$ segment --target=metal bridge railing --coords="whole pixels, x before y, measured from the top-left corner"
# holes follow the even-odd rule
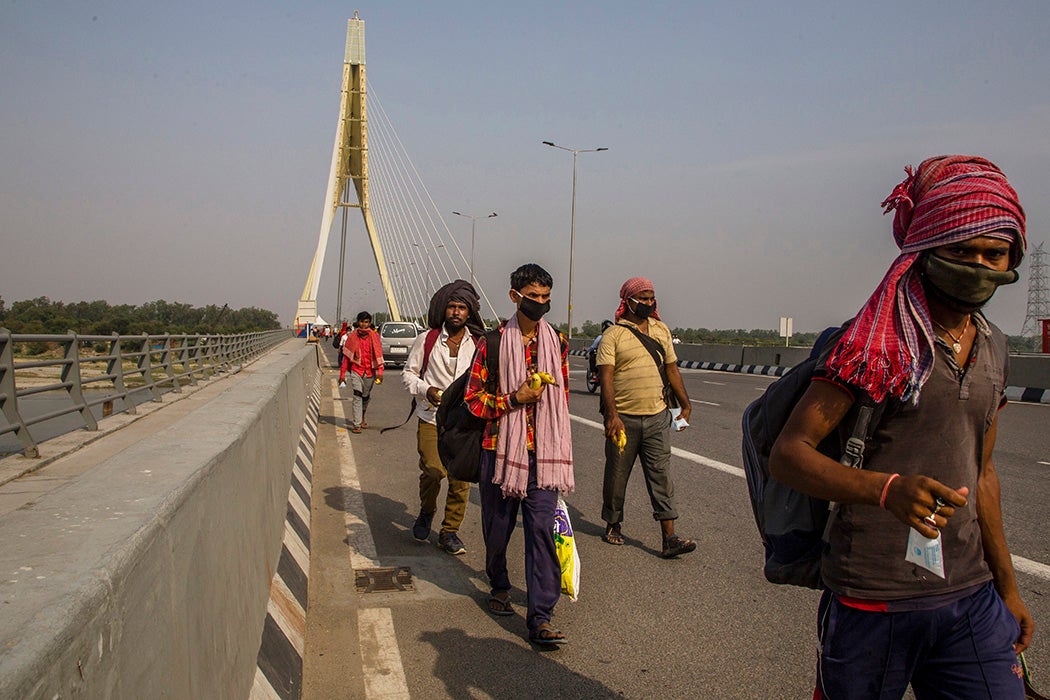
[[[0,327],[0,436],[15,432],[27,457],[40,457],[37,445],[29,430],[30,426],[78,412],[86,430],[97,430],[98,424],[92,408],[101,405],[103,415],[110,415],[115,400],[123,400],[125,413],[134,414],[138,411],[130,396],[139,392],[148,392],[152,401],[160,401],[163,387],[180,394],[182,387],[252,361],[277,344],[292,337],[290,330],[282,330],[230,335],[129,335],[94,336],[71,333],[63,335],[13,334]],[[69,396],[72,405],[26,417],[18,408],[21,398],[50,393]],[[51,350],[40,359],[24,359],[32,356],[20,351],[31,349],[37,343]],[[85,389],[99,389],[86,397]]]

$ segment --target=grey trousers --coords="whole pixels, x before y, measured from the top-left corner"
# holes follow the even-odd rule
[[[349,421],[351,427],[359,427],[364,420],[364,416],[370,398],[370,394],[374,385],[375,377],[363,377],[355,372],[350,371],[351,385],[353,392],[353,396],[351,404],[352,409]]]
[[[602,518],[609,524],[622,523],[626,488],[636,457],[640,457],[655,520],[673,520],[679,518],[674,506],[674,487],[670,473],[670,412],[665,410],[651,416],[619,415],[624,424],[627,440],[623,454],[619,454],[618,450],[611,440],[605,440],[605,451],[606,461],[604,474]]]

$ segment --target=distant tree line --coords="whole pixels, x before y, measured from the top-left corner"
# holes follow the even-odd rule
[[[675,327],[670,330],[686,344],[715,344],[757,346],[783,346],[786,342],[777,329],[729,329],[725,330],[701,328],[697,329]],[[1007,336],[1010,351],[1016,353],[1041,352],[1041,339],[1037,337]],[[579,327],[573,327],[573,337],[593,338],[601,334],[601,321],[597,322],[587,320]],[[789,340],[792,347],[812,347],[822,331],[794,333]],[[387,312],[376,312],[373,316],[373,322],[376,326],[391,319]],[[563,333],[567,332],[567,324],[555,325]],[[486,326],[493,327],[499,322],[486,319]],[[415,319],[424,325],[426,319]]]
[[[115,333],[125,335],[152,334],[232,334],[277,329],[281,327],[277,314],[268,310],[250,307],[234,310],[225,305],[217,306],[194,307],[188,304],[159,300],[136,306],[126,304],[113,306],[102,300],[87,302],[66,303],[45,297],[13,302],[9,308],[0,296],[0,326],[18,334],[62,334],[72,331],[82,335],[108,335]]]

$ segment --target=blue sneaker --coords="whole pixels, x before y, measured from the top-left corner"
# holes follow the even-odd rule
[[[434,513],[428,513],[421,511],[413,526],[412,531],[414,539],[420,542],[425,542],[429,541],[430,529]]]
[[[447,553],[453,555],[459,555],[466,552],[465,547],[456,532],[443,532],[439,534],[438,547],[442,549]]]

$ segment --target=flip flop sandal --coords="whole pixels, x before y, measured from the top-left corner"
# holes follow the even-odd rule
[[[619,546],[624,545],[624,538],[618,526],[613,528],[608,528],[602,538],[603,541],[609,544]]]
[[[509,598],[503,599],[491,595],[488,600],[489,610],[493,615],[500,616],[511,616],[515,614],[515,612]]]
[[[549,624],[545,623],[538,627],[529,634],[529,641],[534,644],[544,646],[560,646],[568,641],[562,632]]]

